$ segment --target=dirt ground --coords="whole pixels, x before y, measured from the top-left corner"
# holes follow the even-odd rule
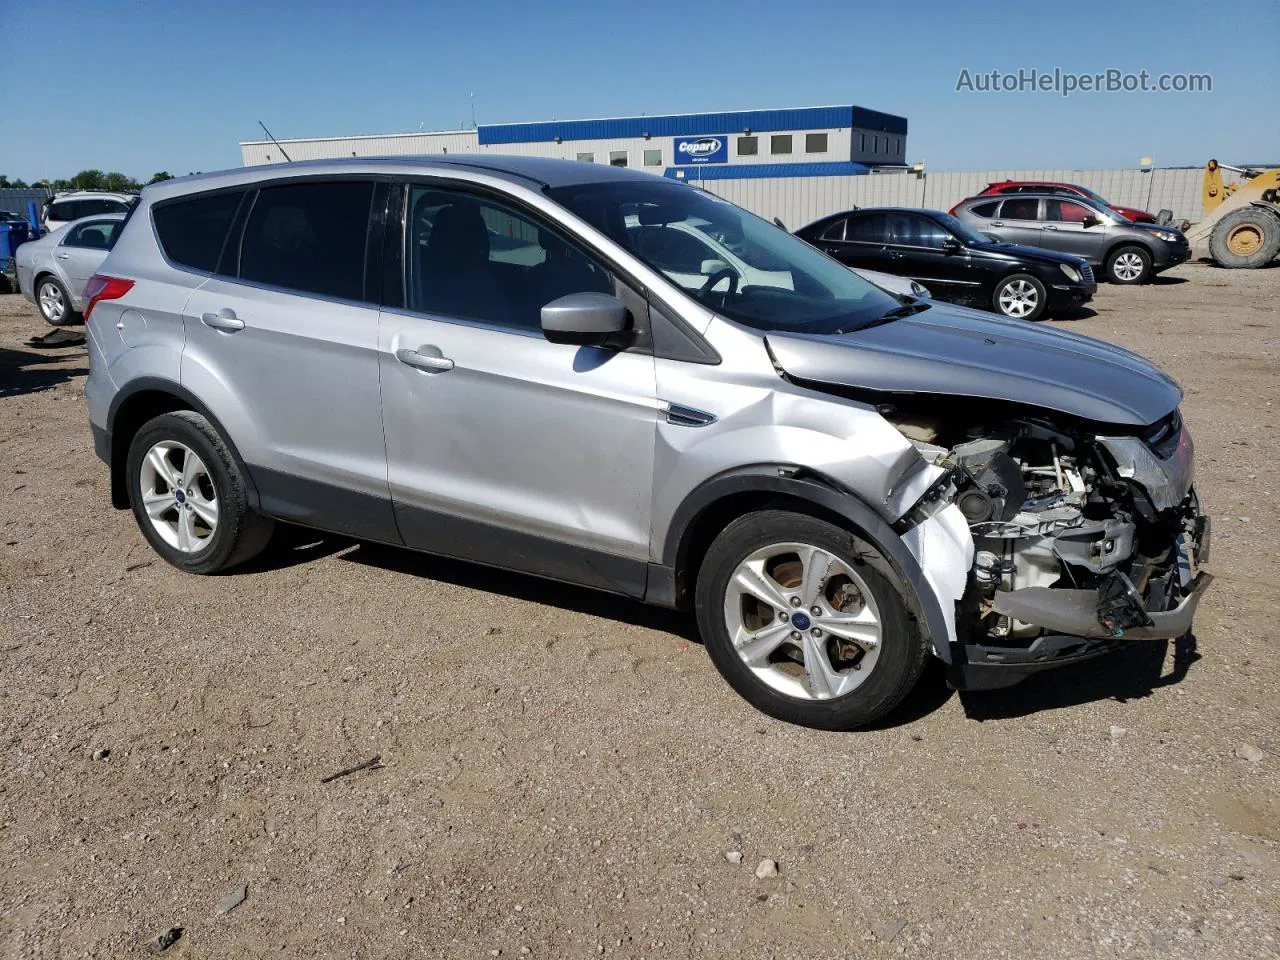
[[[43,328],[33,307],[16,296],[0,297],[0,730],[0,956],[28,958],[137,956],[163,930],[184,928],[165,957],[930,957],[943,958],[1280,957],[1280,735],[1279,558],[1280,269],[1232,272],[1189,263],[1144,289],[1102,287],[1091,314],[1062,325],[1145,352],[1182,382],[1198,456],[1199,490],[1215,521],[1211,587],[1191,640],[1136,645],[1119,656],[996,693],[954,695],[934,669],[907,705],[872,732],[832,735],[786,726],[756,713],[721,681],[683,618],[603,595],[298,530],[285,531],[262,561],[234,575],[200,579],[179,574],[152,555],[128,514],[110,509],[106,469],[94,458],[82,395],[87,360],[81,349],[42,355],[20,345]],[[322,784],[321,778],[377,755],[382,766]],[[220,916],[219,901],[247,885],[247,899]],[[779,876],[756,879],[761,858],[777,861]]]

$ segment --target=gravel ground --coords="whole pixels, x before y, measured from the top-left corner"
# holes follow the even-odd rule
[[[1090,314],[1062,325],[1146,352],[1181,381],[1198,450],[1199,490],[1215,520],[1212,586],[1191,640],[1136,645],[1119,656],[988,695],[951,694],[935,669],[907,705],[872,732],[833,735],[785,726],[754,712],[718,678],[684,618],[606,596],[299,530],[285,531],[262,561],[235,576],[188,578],[155,559],[127,514],[110,510],[106,469],[94,458],[81,394],[87,359],[79,349],[41,356],[20,346],[43,325],[18,296],[0,297],[0,725],[5,769],[0,790],[0,947],[3,957],[129,957],[166,929],[184,928],[165,956],[536,957],[1201,957],[1280,957],[1280,669],[1273,616],[1280,598],[1276,410],[1280,403],[1280,269],[1231,272],[1189,263],[1144,289],[1103,287]],[[320,779],[376,755],[382,765],[325,783]],[[756,877],[762,859],[777,861],[777,876]]]

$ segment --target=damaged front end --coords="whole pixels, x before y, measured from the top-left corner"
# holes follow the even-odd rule
[[[1193,489],[1193,443],[1176,410],[1146,428],[1113,427],[1042,411],[957,398],[951,413],[937,416],[937,402],[914,412],[909,405],[880,404],[880,413],[909,438],[928,462],[947,471],[925,497],[898,522],[904,536],[938,510],[954,505],[964,517],[975,549],[966,587],[958,605],[949,679],[957,688],[984,689],[1010,685],[1039,670],[1096,656],[1133,640],[1177,638],[1189,632],[1197,604],[1211,577],[1200,569],[1208,557],[1209,525]]]

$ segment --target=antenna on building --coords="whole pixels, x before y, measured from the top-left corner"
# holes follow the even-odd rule
[[[259,120],[259,124],[273,144],[277,146],[287,162],[293,162],[283,147],[270,132],[265,126],[263,122]]]
[[[473,129],[477,129],[475,102],[475,94],[473,90],[470,94],[471,118],[471,125]]]

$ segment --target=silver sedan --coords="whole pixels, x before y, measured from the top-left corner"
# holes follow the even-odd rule
[[[65,227],[40,239],[22,244],[15,255],[17,277],[21,293],[37,306],[45,321],[57,327],[77,323],[85,304],[83,293],[85,286],[109,252],[125,218],[125,214],[102,214],[72,222]]]

